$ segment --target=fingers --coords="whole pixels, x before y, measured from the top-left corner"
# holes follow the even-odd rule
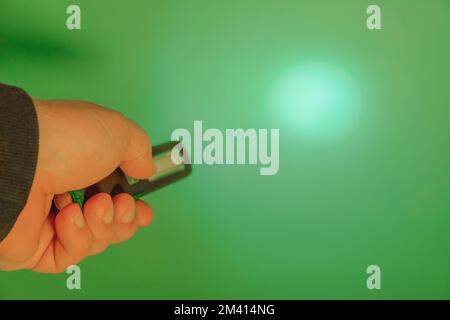
[[[130,239],[137,231],[139,227],[145,227],[149,225],[153,218],[153,211],[147,204],[139,200],[135,200],[131,195],[123,193],[116,196],[112,199],[108,194],[102,193],[94,196],[87,201],[83,208],[85,221],[92,234],[92,244],[87,255],[95,255],[107,249],[110,244],[123,242]],[[61,198],[59,202],[64,202]]]
[[[92,240],[88,255],[95,255],[105,250],[110,244],[123,242],[130,239],[137,231],[139,227],[145,227],[149,225],[153,218],[153,211],[147,204],[139,200],[135,200],[131,195],[123,193],[116,196],[112,199],[108,194],[101,193],[94,196],[87,201],[83,208],[85,221],[92,235]],[[58,199],[58,206],[64,202],[64,195],[59,195],[63,198]]]
[[[84,206],[84,216],[93,236],[93,242],[88,255],[95,255],[105,250],[111,243],[116,231],[116,226],[114,222],[114,211],[112,199],[108,194],[101,193],[96,195],[88,200]]]
[[[150,140],[148,136],[142,128],[130,121],[129,123],[129,127],[126,151],[120,166],[126,175],[139,179],[145,179],[150,177],[155,173],[156,169],[152,156],[152,150]]]
[[[73,202],[71,197],[70,197],[69,193],[62,193],[64,194],[55,195],[54,198],[54,202],[58,210],[62,210],[65,207]]]
[[[142,201],[138,200],[137,199],[135,203],[138,221],[140,227],[145,227],[149,225],[152,222],[153,218],[153,211],[150,207],[149,205]]]
[[[136,232],[138,228],[139,224],[137,219],[136,210],[136,206],[135,201],[131,195],[123,193],[116,196],[113,199],[115,215],[115,222],[117,226],[117,230],[115,236],[114,234],[113,243],[119,243],[127,240],[131,238]]]
[[[92,244],[90,249],[88,255],[95,255],[103,251],[112,243],[118,243],[123,242],[131,238],[137,231],[139,227],[144,227],[149,225],[153,218],[153,213],[150,207],[142,201],[135,201],[132,196],[125,194],[118,194],[113,201],[108,194],[102,193],[96,195],[87,201],[83,208],[85,220],[92,234]],[[65,195],[60,195],[54,198],[59,206],[72,200],[66,198]]]
[[[55,255],[56,265],[63,265],[65,266],[77,263],[86,257],[92,245],[93,239],[91,232],[81,211],[80,207],[76,204],[72,203],[61,210],[55,219],[55,228],[57,236],[57,240],[55,244]]]
[[[56,217],[54,221],[54,229],[56,233],[54,240],[50,243],[39,261],[33,269],[33,271],[51,273],[59,273],[64,271],[70,265],[76,264],[82,260],[87,256],[92,245],[93,240],[91,232],[88,227],[81,211],[78,205],[73,203],[62,209]]]
[[[68,266],[76,264],[89,255],[97,254],[103,251],[112,243],[118,243],[128,240],[135,234],[139,227],[144,227],[150,224],[153,218],[153,212],[149,206],[141,201],[135,200],[128,194],[119,194],[112,199],[108,194],[97,194],[86,202],[83,215],[77,204],[71,203],[63,208],[55,218],[49,216],[46,226],[50,237],[54,230],[56,236],[51,239],[43,241],[49,245],[38,250],[39,254],[22,267],[28,266],[37,272],[54,273],[64,272]]]

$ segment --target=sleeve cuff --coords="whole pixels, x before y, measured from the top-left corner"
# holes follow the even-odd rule
[[[0,84],[0,241],[6,237],[14,225],[20,213],[26,204],[33,181],[37,163],[39,144],[39,133],[37,116],[34,104],[32,100],[27,93],[18,88]]]

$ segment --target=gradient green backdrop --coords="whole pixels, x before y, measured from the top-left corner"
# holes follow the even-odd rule
[[[319,298],[450,298],[450,109],[450,1],[360,0],[334,1],[326,0],[132,1],[0,0],[0,81],[24,87],[35,97],[90,100],[119,110],[146,128],[155,143],[165,142],[176,127],[192,128],[193,120],[202,120],[207,128],[280,128],[280,173],[274,176],[260,176],[257,166],[195,166],[192,177],[146,198],[156,210],[154,223],[130,241],[82,262],[82,291],[68,291],[65,286],[67,275],[45,275],[24,271],[0,274],[0,298],[127,298],[150,299],[181,298],[271,298],[290,299]],[[312,131],[306,132],[295,113],[295,96],[291,112],[276,101],[287,74],[307,69],[326,91],[344,84],[343,99],[330,102],[335,112],[353,105],[340,116],[353,119],[350,128],[339,128],[340,120],[317,118]],[[366,30],[366,7],[374,2],[382,7],[383,31]],[[80,4],[82,11],[82,31],[68,31],[65,26],[67,5]],[[373,263],[382,268],[382,291],[366,289],[366,268]]]

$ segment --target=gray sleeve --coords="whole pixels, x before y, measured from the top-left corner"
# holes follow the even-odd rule
[[[18,88],[0,84],[0,241],[4,239],[9,233],[26,203],[34,177],[37,161],[39,145],[39,134],[37,116],[33,102],[26,92]]]

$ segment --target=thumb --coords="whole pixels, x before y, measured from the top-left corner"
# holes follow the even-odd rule
[[[124,157],[120,165],[120,167],[126,175],[138,179],[145,179],[150,177],[155,174],[156,168],[152,156],[152,152],[151,143],[149,137],[144,130],[133,122],[130,121]]]
[[[135,178],[147,178],[154,173],[155,167],[151,158],[151,148],[149,138],[143,129],[119,113],[100,106],[80,101],[44,101],[36,100],[35,104],[38,115],[40,131],[40,143],[38,165],[36,170],[39,184],[44,186],[47,194],[61,194],[69,191],[87,187],[103,179],[120,166],[126,174]]]

